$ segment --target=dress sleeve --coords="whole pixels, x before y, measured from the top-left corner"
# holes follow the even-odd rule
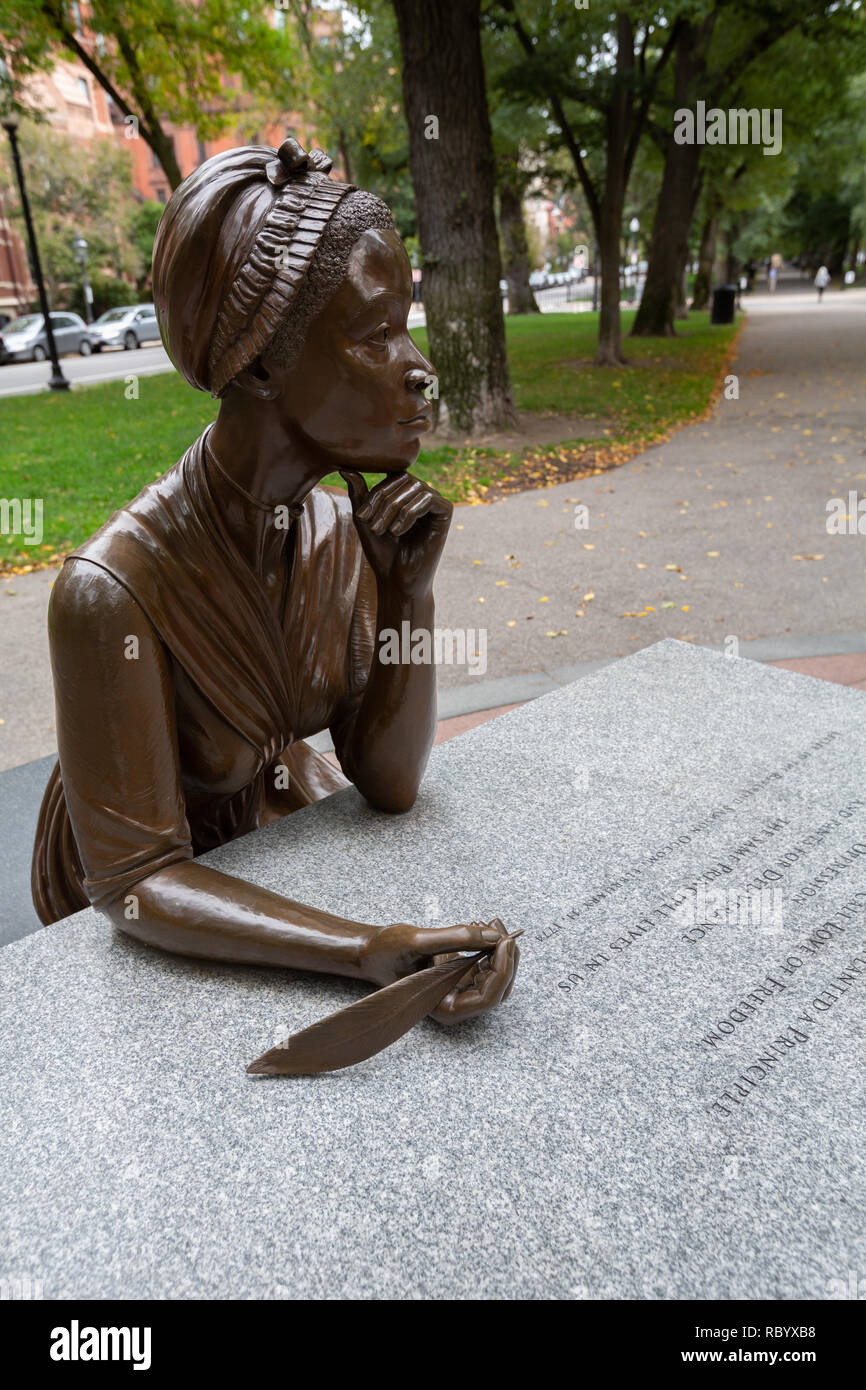
[[[49,610],[49,635],[54,682],[60,769],[70,821],[84,873],[84,890],[93,905],[104,906],[127,893],[139,880],[172,863],[194,857],[180,778],[173,683],[169,658],[145,614],[128,591],[104,569],[86,559],[67,560],[55,584]]]

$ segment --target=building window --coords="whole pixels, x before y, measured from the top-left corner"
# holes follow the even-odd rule
[[[90,104],[90,93],[87,81],[84,77],[78,77],[77,81],[78,83],[79,92],[84,102],[89,106]]]
[[[80,6],[77,0],[72,0],[71,7],[73,21],[76,33],[80,36],[83,34],[83,30]]]
[[[205,162],[207,158],[206,145],[200,138],[197,143],[198,149],[198,157],[199,163]]]
[[[166,203],[166,192],[164,188],[158,188],[156,191],[156,196],[159,203],[164,204]]]

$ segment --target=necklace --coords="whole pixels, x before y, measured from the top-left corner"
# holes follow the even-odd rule
[[[288,539],[288,534],[303,511],[303,502],[290,506],[264,501],[255,497],[230,476],[219,462],[206,437],[205,448],[207,461],[227,484],[232,488],[252,506],[273,516],[282,507],[285,515],[279,528],[287,533],[283,540]],[[288,563],[285,543],[282,549],[282,560],[280,566],[282,577],[277,605],[280,627],[284,627],[289,593],[292,563]]]
[[[287,522],[292,523],[299,517],[303,509],[303,503],[289,505],[265,501],[254,496],[239,483],[223,468],[207,440],[205,444],[208,460],[226,483],[244,498],[252,506],[272,514],[282,507],[285,512]]]

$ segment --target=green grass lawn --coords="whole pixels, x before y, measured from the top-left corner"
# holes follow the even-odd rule
[[[78,545],[114,511],[175,462],[216,413],[217,402],[191,389],[174,373],[140,377],[138,399],[126,399],[123,379],[68,392],[0,398],[0,498],[43,499],[43,544],[23,547],[20,536],[0,535],[0,571],[46,563]],[[616,370],[591,366],[597,328],[596,315],[563,313],[507,319],[508,350],[515,401],[519,409],[542,414],[565,413],[609,422],[604,440],[562,439],[569,446],[620,448],[624,456],[707,409],[736,329],[709,325],[708,314],[697,314],[679,326],[677,339],[624,339],[624,352],[632,365]],[[414,471],[456,502],[472,496],[520,471],[523,456],[483,450],[442,447],[423,452]],[[425,330],[414,334],[423,351],[428,346]],[[634,313],[622,314],[626,333]]]

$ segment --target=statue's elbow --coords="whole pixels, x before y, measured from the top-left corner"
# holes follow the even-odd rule
[[[413,783],[373,788],[365,792],[366,799],[375,809],[392,814],[404,814],[412,809],[418,796],[419,784]]]

